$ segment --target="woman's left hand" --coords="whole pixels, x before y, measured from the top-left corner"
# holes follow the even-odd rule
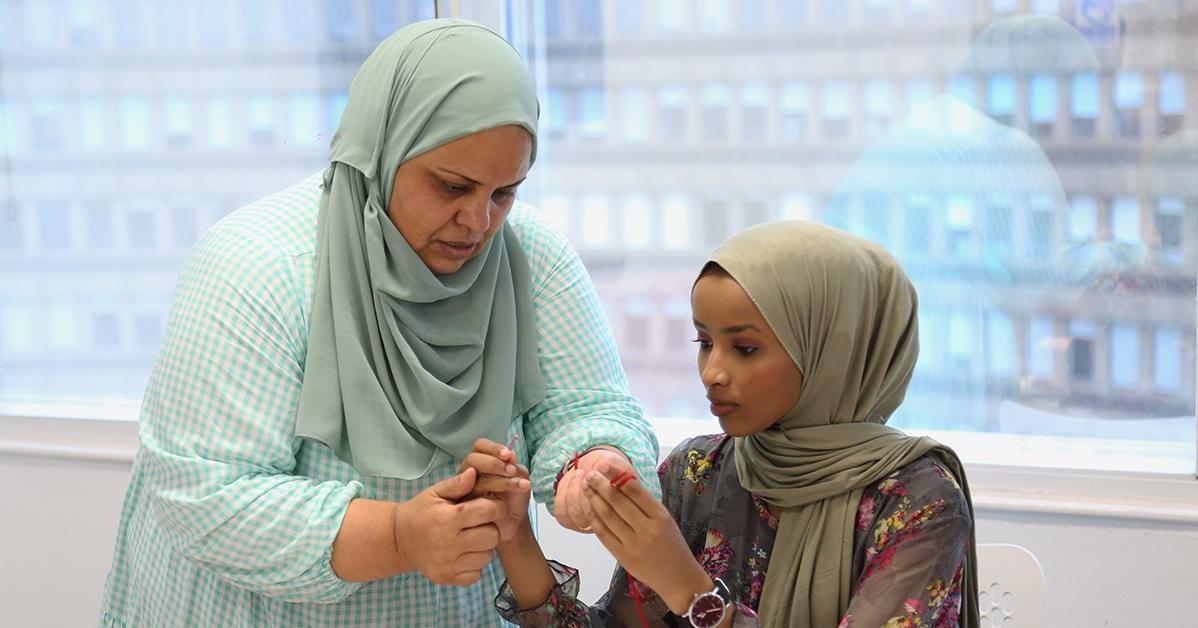
[[[474,468],[478,473],[478,480],[468,499],[482,497],[504,501],[508,508],[509,518],[495,522],[500,534],[500,541],[507,541],[513,538],[519,527],[527,518],[531,488],[528,469],[518,462],[515,453],[507,447],[485,438],[479,438],[458,469],[459,475],[467,468]]]
[[[588,472],[592,471],[603,465],[617,473],[622,471],[636,475],[631,463],[619,450],[600,447],[591,450],[579,457],[573,468],[566,472],[558,483],[554,503],[554,513],[558,522],[565,528],[584,533],[592,533],[591,522],[593,511],[585,493],[585,478]]]
[[[594,531],[605,547],[628,573],[653,589],[676,614],[684,613],[696,594],[713,589],[713,581],[694,557],[669,511],[635,479],[621,480],[618,471],[602,467],[586,476],[587,496],[595,515],[592,521]]]

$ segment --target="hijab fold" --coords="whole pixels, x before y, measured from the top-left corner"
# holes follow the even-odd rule
[[[774,427],[734,441],[736,467],[742,486],[783,509],[773,554],[795,559],[771,561],[758,611],[766,626],[820,628],[836,626],[848,607],[853,579],[853,535],[856,512],[864,489],[926,454],[943,464],[959,483],[973,511],[963,467],[953,451],[929,438],[909,436],[884,424],[902,402],[918,356],[917,296],[914,288],[894,259],[881,247],[826,226],[797,220],[756,226],[726,241],[709,260],[729,273],[745,290],[803,375],[800,400]],[[961,626],[978,627],[975,536],[972,529],[962,588]]]
[[[497,34],[476,23],[460,20],[432,20],[405,27],[382,42],[363,65],[352,84],[341,122],[332,142],[330,164],[325,172],[317,225],[316,286],[296,429],[298,435],[324,444],[362,475],[413,479],[446,462],[464,457],[479,436],[502,442],[512,419],[542,400],[546,392],[536,353],[536,334],[528,263],[511,226],[503,225],[480,254],[452,273],[437,275],[428,268],[391,221],[387,211],[397,167],[413,157],[464,136],[504,125],[521,125],[535,139],[538,108],[530,75],[515,50]]]

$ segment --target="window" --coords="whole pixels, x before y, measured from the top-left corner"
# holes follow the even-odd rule
[[[1160,75],[1158,90],[1158,109],[1160,117],[1158,124],[1162,133],[1174,133],[1181,129],[1183,123],[1185,110],[1185,84],[1182,75],[1177,72],[1165,72]]]
[[[864,86],[864,107],[866,134],[873,138],[882,134],[890,123],[894,107],[894,96],[891,82],[883,79],[873,79],[866,82]]]
[[[1182,251],[1184,224],[1184,205],[1180,198],[1166,197],[1157,200],[1156,231],[1159,238],[1159,246],[1158,255],[1162,263],[1167,266],[1177,266],[1183,262]]]
[[[227,46],[231,11],[227,0],[208,0],[195,5],[199,13],[200,42],[203,46],[216,48]]]
[[[86,246],[89,250],[97,252],[110,252],[114,250],[115,242],[112,211],[110,206],[101,202],[94,201],[85,203],[83,211],[86,239]]]
[[[1017,108],[1016,81],[1012,75],[998,75],[990,78],[988,82],[987,97],[987,105],[988,111],[992,118],[1007,125],[1013,125],[1015,113]]]
[[[689,202],[685,194],[673,192],[664,195],[661,201],[662,209],[661,213],[663,224],[671,226],[663,231],[663,237],[665,248],[669,250],[686,250],[690,245],[690,230],[691,220]]]
[[[1053,323],[1048,317],[1036,316],[1031,319],[1028,324],[1028,338],[1029,372],[1033,377],[1041,379],[1049,379],[1054,376],[1055,366],[1054,335]]]
[[[667,85],[659,89],[657,100],[658,107],[659,137],[663,143],[679,142],[685,139],[687,132],[687,120],[688,96],[686,88],[678,85]]]
[[[1057,113],[1057,81],[1055,76],[1040,74],[1031,76],[1029,84],[1029,130],[1034,137],[1049,137],[1053,136]]]
[[[168,97],[164,104],[165,132],[167,146],[175,147],[184,147],[190,145],[193,133],[192,124],[193,116],[191,103],[189,99],[182,97]]]
[[[115,43],[120,47],[129,48],[141,46],[144,42],[143,34],[145,18],[140,0],[111,0],[111,21],[113,26]]]
[[[624,195],[622,202],[622,244],[629,249],[648,249],[651,245],[653,232],[651,203],[648,194],[642,193],[633,193]]]
[[[833,81],[824,84],[821,91],[821,106],[822,132],[825,139],[842,139],[847,137],[849,133],[849,120],[851,116],[852,104],[852,87],[845,81]]]
[[[643,34],[645,30],[645,3],[641,0],[618,0],[615,9],[617,30],[623,34]]]
[[[687,18],[688,12],[687,3],[683,0],[656,0],[653,6],[656,31],[667,34],[677,34],[687,31]]]
[[[636,353],[645,352],[649,346],[651,340],[650,329],[653,313],[652,305],[648,299],[640,296],[629,297],[624,303],[623,324],[624,339],[622,344],[629,347],[630,351]]]
[[[722,194],[707,194],[702,201],[702,212],[697,222],[703,233],[702,239],[706,248],[713,249],[717,246],[726,238],[726,234],[730,232],[729,225],[730,212],[728,198]]]
[[[39,209],[38,216],[38,227],[40,247],[43,252],[50,253],[67,251],[71,246],[71,239],[73,232],[71,214],[66,204],[61,201],[44,203]]]
[[[269,96],[253,96],[248,100],[246,117],[248,136],[249,140],[255,145],[264,146],[273,144],[275,137],[275,100]]]
[[[312,147],[321,143],[320,102],[316,95],[307,93],[297,93],[290,96],[288,100],[288,144],[299,147]]]
[[[581,89],[578,93],[578,133],[580,137],[588,139],[602,139],[606,133],[606,119],[604,89],[599,87]]]
[[[703,86],[700,91],[701,113],[701,127],[703,140],[714,142],[726,141],[728,134],[729,112],[729,90],[726,85],[717,83],[710,83]]]
[[[1070,104],[1072,119],[1072,137],[1081,139],[1094,137],[1096,133],[1096,127],[1099,110],[1099,87],[1097,75],[1091,73],[1074,75],[1071,79]]]
[[[121,147],[127,151],[141,151],[148,150],[151,145],[151,120],[150,105],[145,98],[136,97],[124,98],[120,104],[119,117],[121,133]]]
[[[245,43],[251,46],[262,46],[270,41],[270,25],[272,21],[270,0],[242,0],[236,4],[240,10],[240,22],[242,38]],[[391,6],[395,3],[373,0],[372,5],[382,4]],[[376,16],[376,24],[386,24],[381,16]]]
[[[1073,380],[1088,381],[1093,377],[1094,369],[1094,344],[1095,326],[1092,320],[1081,318],[1070,321],[1070,342],[1068,352],[1069,375]]]
[[[352,41],[355,36],[355,29],[353,7],[353,3],[345,2],[329,2],[325,4],[326,10],[326,20],[327,35],[330,41],[336,43],[343,43]]]
[[[612,218],[609,206],[606,198],[594,195],[588,195],[583,197],[581,204],[582,214],[583,247],[591,249],[604,249],[609,248],[613,245]]]
[[[76,111],[78,116],[77,130],[79,148],[85,151],[97,151],[106,148],[108,144],[108,133],[111,126],[107,118],[107,109],[104,102],[97,98],[86,98],[78,102]]]
[[[1120,72],[1115,76],[1114,89],[1114,106],[1119,136],[1133,138],[1140,137],[1140,117],[1144,98],[1143,89],[1143,79],[1139,72]]]
[[[1111,360],[1110,373],[1112,386],[1121,389],[1135,389],[1139,382],[1139,330],[1137,326],[1127,323],[1116,323],[1111,326]]]
[[[208,98],[206,103],[205,120],[206,139],[209,146],[216,148],[228,148],[232,146],[234,138],[232,107],[228,99],[220,97]]]
[[[1097,203],[1092,197],[1076,197],[1071,201],[1070,212],[1069,235],[1072,243],[1084,243],[1092,240],[1097,230]]]
[[[1028,257],[1033,260],[1043,263],[1049,262],[1053,259],[1055,244],[1055,221],[1054,216],[1055,208],[1052,198],[1037,197],[1029,200],[1029,204],[1026,237]]]
[[[1161,393],[1179,393],[1182,375],[1182,363],[1181,359],[1182,345],[1182,336],[1178,328],[1170,326],[1163,326],[1156,329],[1154,336],[1154,367],[1153,376],[1155,389]]]
[[[743,85],[741,89],[740,108],[740,129],[741,139],[748,142],[762,142],[766,140],[768,133],[767,128],[769,113],[769,86],[764,82],[751,82]]]
[[[991,311],[986,315],[986,343],[987,367],[991,375],[1003,377],[1015,377],[1017,365],[1016,341],[1013,327],[1010,320],[1004,313]]]
[[[29,104],[30,129],[31,147],[38,151],[58,151],[64,147],[64,139],[63,122],[64,112],[60,101],[49,99],[36,99]]]
[[[638,86],[625,86],[620,89],[620,140],[629,143],[646,143],[650,138],[651,123],[649,119],[650,103],[649,94],[645,88]]]
[[[765,0],[742,0],[737,6],[739,10],[739,19],[740,27],[743,31],[752,32],[760,31],[766,26],[765,17]]]
[[[567,95],[564,89],[550,87],[548,91],[548,96],[546,104],[546,109],[542,114],[545,126],[542,132],[552,139],[559,139],[564,136],[569,116]]]
[[[971,199],[964,197],[949,198],[946,204],[946,249],[949,256],[956,258],[967,258],[974,256],[973,217],[973,209]]]
[[[808,133],[807,128],[808,111],[810,106],[809,92],[805,83],[789,83],[782,86],[780,102],[780,135],[782,140],[795,141],[806,139]]]
[[[707,33],[723,33],[729,31],[729,4],[721,0],[698,0],[696,19],[700,31]]]
[[[1111,209],[1111,228],[1113,240],[1118,243],[1138,247],[1142,245],[1140,222],[1140,211],[1138,201],[1133,197],[1121,196],[1114,199]]]
[[[995,15],[1014,12],[1018,8],[1018,4],[1017,0],[990,0],[991,12]]]

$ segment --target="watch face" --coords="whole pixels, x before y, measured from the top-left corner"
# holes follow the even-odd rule
[[[724,616],[726,602],[718,595],[714,593],[706,593],[699,596],[693,601],[688,614],[688,618],[692,625],[698,628],[712,628],[719,625]]]

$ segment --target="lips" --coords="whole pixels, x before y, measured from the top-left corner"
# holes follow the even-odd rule
[[[457,259],[464,259],[469,257],[476,251],[478,243],[443,241],[439,241],[438,243],[445,254],[449,257]]]
[[[733,412],[739,408],[739,404],[730,402],[714,397],[708,396],[711,413],[717,417],[724,416]]]

